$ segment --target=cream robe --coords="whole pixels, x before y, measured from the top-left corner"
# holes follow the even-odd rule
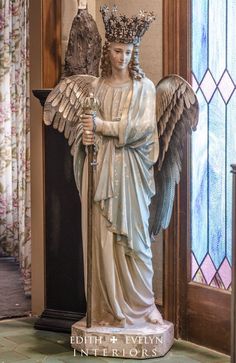
[[[156,100],[155,88],[152,82],[146,78],[139,81],[131,81],[120,86],[109,85],[105,80],[100,78],[94,84],[94,96],[99,99],[101,105],[99,117],[105,121],[103,127],[96,129],[96,142],[98,149],[97,160],[98,164],[94,173],[93,237],[93,271],[92,294],[92,315],[93,323],[99,323],[117,326],[141,325],[147,321],[151,314],[159,314],[155,307],[152,287],[153,269],[148,226],[150,198],[154,195],[155,190],[152,166],[157,159],[159,150],[156,126],[155,105]],[[81,135],[77,137],[77,151],[74,158],[74,167],[75,177],[82,201],[82,221],[84,260],[85,282],[86,276],[87,214],[87,160],[81,140]]]

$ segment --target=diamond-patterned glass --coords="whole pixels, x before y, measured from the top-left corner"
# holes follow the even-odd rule
[[[218,271],[222,281],[226,289],[228,289],[231,282],[231,267],[227,259],[224,259],[224,260],[221,266]]]
[[[191,263],[191,273],[192,279],[193,279],[198,269],[198,267],[199,267],[197,262],[192,252],[191,256],[191,260],[192,258]]]
[[[195,92],[197,92],[199,85],[196,80],[196,79],[192,73],[192,82],[191,80],[192,87]]]
[[[217,272],[213,279],[210,285],[212,287],[224,289],[225,288],[223,283],[218,273]]]
[[[230,172],[230,164],[236,163],[236,67],[235,27],[236,11],[236,0],[192,0],[192,86],[197,93],[200,110],[200,115],[198,129],[192,136],[191,159],[191,272],[192,281],[217,288],[230,290],[231,286],[232,222],[232,176]]]
[[[231,79],[227,71],[226,71],[223,76],[219,84],[219,89],[222,96],[225,102],[226,103],[227,103],[231,96],[233,92],[235,87],[234,84]]]
[[[211,284],[210,283],[217,272],[215,267],[209,255],[207,255],[202,264],[201,267],[202,272],[206,280],[207,284]]]
[[[226,257],[219,268],[217,269],[209,254],[207,254],[201,264],[199,266],[196,260],[193,253],[191,253],[191,279],[195,282],[210,285],[208,286],[229,290],[231,287],[232,276],[231,275],[232,271],[231,266]]]
[[[202,82],[201,85],[201,89],[205,97],[207,102],[209,102],[213,94],[216,89],[216,84],[211,74],[208,70],[204,77]]]
[[[198,283],[205,284],[206,284],[206,281],[204,276],[201,270],[202,269],[199,269],[194,277],[193,281]]]

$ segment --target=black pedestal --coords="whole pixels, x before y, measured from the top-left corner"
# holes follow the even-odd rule
[[[46,297],[46,308],[39,319],[35,324],[35,328],[56,331],[70,332],[71,325],[85,316],[86,306],[84,291],[83,262],[81,227],[81,205],[78,191],[75,184],[73,169],[73,161],[67,141],[64,136],[50,126],[45,126],[45,226],[46,276],[46,289],[45,293]],[[42,106],[50,90],[39,90],[34,92],[34,95],[39,98]]]

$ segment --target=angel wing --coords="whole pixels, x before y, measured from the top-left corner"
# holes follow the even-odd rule
[[[71,147],[71,153],[74,153],[75,140],[82,131],[82,126],[79,121],[79,117],[83,111],[83,104],[88,96],[92,89],[92,82],[98,78],[88,75],[75,75],[70,77],[62,79],[56,87],[51,91],[46,100],[44,108],[44,113],[43,117],[45,125],[51,125],[60,132],[64,132],[64,135]]]
[[[179,183],[182,164],[184,142],[187,134],[195,131],[198,121],[199,107],[197,98],[191,86],[184,79],[177,75],[171,75],[164,78],[157,84],[156,89],[157,113],[157,125],[160,147],[160,152],[158,160],[154,167],[154,173],[156,189],[156,194],[152,199],[150,210],[150,216],[149,225],[151,236],[157,235],[161,228],[166,229],[168,226],[171,218],[175,193],[175,186]]]

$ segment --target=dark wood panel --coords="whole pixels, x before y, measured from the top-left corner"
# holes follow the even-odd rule
[[[67,141],[64,136],[52,127],[44,127],[45,147],[45,155],[44,159],[45,167],[45,276],[45,309],[35,325],[35,328],[56,331],[62,331],[69,332],[72,324],[84,316],[86,311],[86,304],[84,288],[83,259],[81,224],[81,206],[79,194],[75,183],[73,169],[73,159]],[[34,95],[39,98],[42,107],[50,90],[34,90]]]
[[[71,333],[71,326],[76,322],[82,319],[85,315],[86,314],[80,314],[72,312],[64,311],[49,309],[45,309],[40,317],[36,322],[34,326],[37,329],[41,330],[56,331],[68,333]]]
[[[53,88],[58,82],[60,78],[61,74],[61,0],[42,0],[43,22],[43,88]]]
[[[189,50],[190,44],[190,29],[189,25],[190,7],[190,0],[165,0],[163,3],[163,74],[164,76],[169,74],[176,73],[180,75],[186,79],[189,79],[190,65],[190,54]]]
[[[46,308],[71,312],[85,313],[86,309],[84,290],[83,257],[81,227],[81,207],[79,194],[75,183],[73,169],[73,161],[67,141],[63,135],[51,127],[45,127],[45,191],[46,237]]]
[[[44,204],[45,214],[45,310],[34,326],[38,329],[57,330],[70,332],[71,324],[85,315],[86,303],[84,294],[83,261],[81,230],[81,208],[79,195],[75,184],[73,172],[73,162],[67,142],[63,136],[51,127],[44,127],[44,139],[45,153],[44,157],[45,199]],[[58,83],[61,73],[61,0],[41,0],[42,6],[42,83],[44,89],[34,91],[35,95],[43,105],[50,89]]]
[[[231,341],[230,334],[231,333],[229,315],[230,317],[231,303],[231,294],[226,291],[224,292],[218,289],[200,285],[193,283],[189,283],[188,290],[187,308],[186,315],[186,325],[187,329],[186,334],[187,338],[193,342],[211,348],[216,349],[224,353],[229,354]]]

